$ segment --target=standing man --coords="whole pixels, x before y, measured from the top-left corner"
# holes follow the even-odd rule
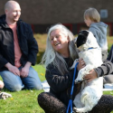
[[[11,91],[19,91],[23,88],[32,89],[42,89],[42,86],[39,78],[36,71],[30,66],[35,64],[35,63],[38,50],[38,46],[36,40],[34,39],[32,31],[30,25],[26,24],[26,23],[19,19],[21,14],[21,9],[19,3],[15,2],[17,1],[9,0],[5,5],[5,15],[1,16],[0,19],[0,75],[1,75],[4,82],[6,88]]]

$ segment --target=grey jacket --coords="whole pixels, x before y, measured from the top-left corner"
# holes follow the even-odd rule
[[[94,35],[96,38],[98,43],[102,50],[102,51],[106,51],[108,49],[107,38],[107,24],[106,24],[102,22],[97,22],[99,23],[92,23],[89,29],[89,31],[91,31]]]

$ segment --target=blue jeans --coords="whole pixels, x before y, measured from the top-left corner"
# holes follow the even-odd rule
[[[32,89],[38,89],[38,90],[42,89],[42,85],[37,73],[31,66],[29,69],[29,73],[27,77],[23,78],[17,75],[15,75],[11,72],[7,70],[3,71],[0,72],[0,74],[2,78],[5,85],[5,89],[6,88],[11,91],[19,91],[23,88]]]

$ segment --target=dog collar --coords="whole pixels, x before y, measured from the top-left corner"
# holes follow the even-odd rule
[[[94,48],[95,47],[90,47],[87,49],[83,49],[79,51],[86,51],[92,49],[96,49],[96,47]]]
[[[88,47],[88,51],[90,49],[96,49],[92,47],[91,47],[89,49]]]

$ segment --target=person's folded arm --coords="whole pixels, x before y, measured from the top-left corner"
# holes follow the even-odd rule
[[[62,92],[64,91],[72,85],[73,74],[73,70],[71,70],[64,75],[61,75],[57,68],[52,66],[48,66],[47,70],[46,71],[46,78],[52,90],[57,93]]]
[[[99,77],[110,74],[113,72],[113,63],[107,60],[101,65],[101,66],[94,69],[96,72],[98,77]]]

